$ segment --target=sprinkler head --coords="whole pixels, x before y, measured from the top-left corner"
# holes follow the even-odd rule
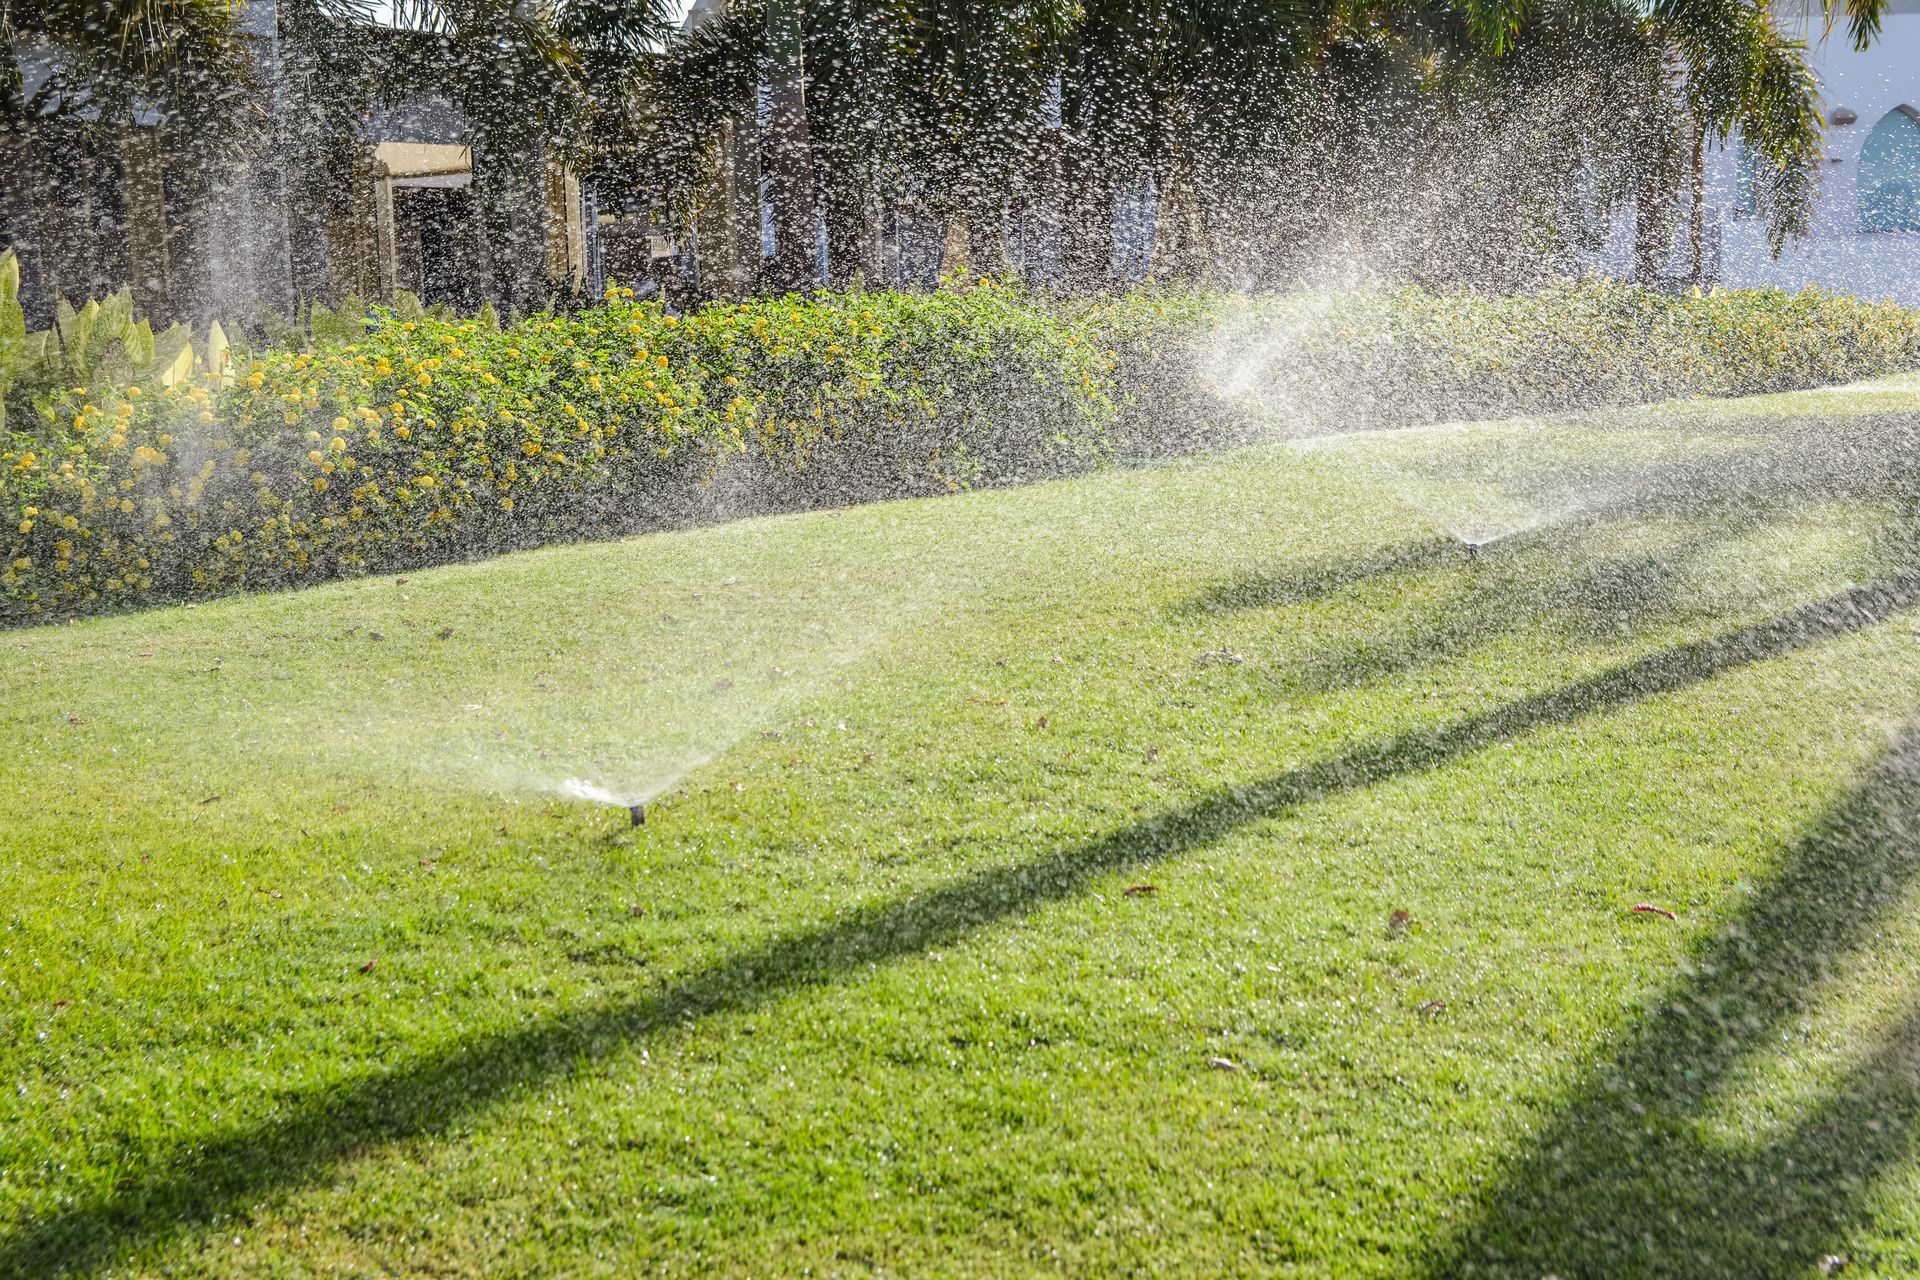
[[[645,824],[645,817],[644,804],[632,804],[628,809],[631,819],[631,825],[637,827]]]
[[[1481,544],[1470,542],[1463,542],[1462,545],[1465,558],[1471,562],[1477,561],[1480,555]]]

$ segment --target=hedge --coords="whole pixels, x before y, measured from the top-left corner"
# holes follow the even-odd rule
[[[1535,294],[1497,296],[1404,289],[1333,294],[1311,293],[1232,299],[1163,299],[1159,304],[1200,337],[1168,341],[1151,326],[1130,342],[1126,323],[1112,328],[1126,368],[1157,360],[1157,376],[1139,378],[1154,408],[1132,430],[1164,446],[1185,447],[1200,441],[1181,435],[1179,406],[1224,399],[1223,412],[1238,414],[1238,436],[1525,415],[1698,396],[1743,396],[1847,382],[1920,367],[1920,311],[1818,290],[1713,290],[1671,295],[1603,278],[1562,282]],[[1202,437],[1221,437],[1218,414],[1201,426]],[[1202,312],[1214,323],[1201,335]]]
[[[1410,290],[1249,298],[1151,292],[1069,303],[990,283],[929,293],[825,294],[708,308],[677,318],[614,288],[604,306],[562,317],[538,315],[500,331],[485,322],[374,317],[363,340],[255,354],[228,375],[48,395],[0,446],[0,624],[226,592],[278,588],[722,515],[1009,483],[1086,468],[1113,452],[1167,451],[1253,434],[1786,389],[1920,367],[1920,313],[1821,293],[1719,292],[1675,298],[1605,281],[1582,281],[1530,296],[1491,298]]]
[[[382,322],[361,342],[261,355],[227,377],[202,376],[173,387],[129,386],[100,397],[76,388],[52,399],[38,437],[19,436],[0,456],[0,544],[0,617],[14,620],[203,594],[280,587],[693,518],[713,476],[744,458],[757,463],[766,493],[745,497],[751,507],[790,505],[802,488],[818,501],[1015,482],[1039,470],[1086,465],[1112,417],[1113,363],[1091,336],[1003,287],[919,295],[825,296],[713,307],[680,319],[619,291],[602,307],[564,318],[538,316],[498,333],[478,322]]]

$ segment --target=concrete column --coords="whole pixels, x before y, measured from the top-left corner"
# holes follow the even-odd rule
[[[121,142],[126,230],[130,275],[128,282],[137,308],[149,317],[165,313],[170,295],[170,281],[163,155],[158,134],[152,129],[130,128],[123,132]]]
[[[399,268],[392,180],[385,166],[375,160],[372,173],[374,245],[378,301],[391,302],[398,287]]]

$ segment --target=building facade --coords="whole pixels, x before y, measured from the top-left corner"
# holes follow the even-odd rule
[[[129,285],[142,312],[161,321],[251,323],[261,308],[289,316],[306,300],[386,302],[400,291],[470,309],[486,298],[505,306],[538,306],[557,292],[589,288],[597,263],[591,197],[576,174],[537,140],[508,155],[487,156],[456,106],[429,94],[414,95],[366,115],[349,138],[334,139],[318,157],[295,136],[321,114],[290,69],[276,0],[246,0],[241,21],[264,112],[263,145],[243,157],[197,155],[193,139],[173,135],[150,109],[112,127],[89,117],[84,104],[55,104],[23,130],[0,134],[0,246],[18,252],[29,323],[47,324],[59,297],[77,301]],[[58,67],[59,49],[32,50],[21,70],[30,90]],[[379,38],[410,39],[412,34],[393,30]]]
[[[1767,247],[1763,224],[1755,217],[1750,169],[1738,145],[1714,152],[1706,168],[1708,216],[1718,244],[1718,279],[1730,286],[1825,287],[1920,307],[1920,0],[1892,0],[1881,37],[1865,52],[1852,49],[1843,30],[1827,35],[1818,12],[1804,12],[1797,18],[1819,76],[1826,128],[1826,153],[1821,167],[1811,233],[1775,259]]]

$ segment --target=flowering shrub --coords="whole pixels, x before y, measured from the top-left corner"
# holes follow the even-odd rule
[[[824,295],[709,307],[680,319],[613,289],[604,308],[526,320],[503,331],[477,321],[390,317],[359,340],[254,355],[226,376],[53,393],[0,440],[0,623],[220,592],[286,586],[690,519],[723,470],[734,512],[1006,483],[1090,465],[1109,447],[1166,448],[1221,440],[1255,414],[1352,425],[1788,389],[1920,366],[1920,313],[1819,293],[1721,292],[1678,298],[1593,280],[1531,296],[1498,298],[1406,291],[1251,298],[1144,292],[1091,302],[1056,302],[1000,284],[916,294]]]
[[[674,515],[676,500],[724,465],[755,468],[769,505],[793,501],[798,476],[807,475],[814,500],[942,490],[976,482],[1002,482],[1090,457],[1112,415],[1112,362],[1090,334],[1006,288],[990,285],[929,295],[820,296],[711,307],[679,319],[615,289],[604,307],[566,317],[538,316],[500,333],[479,322],[391,319],[357,342],[260,355],[225,378],[197,377],[170,387],[129,385],[100,395],[75,387],[45,401],[40,425],[0,450],[0,619],[17,620],[190,595],[296,584],[602,532],[631,530]]]

